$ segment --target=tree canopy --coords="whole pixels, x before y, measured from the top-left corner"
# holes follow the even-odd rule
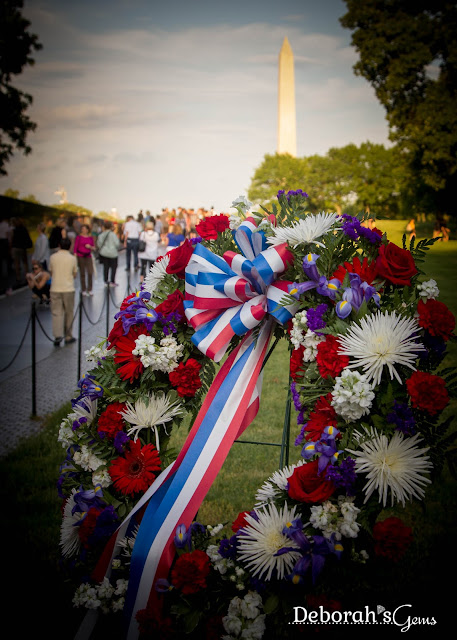
[[[455,192],[457,187],[457,8],[456,1],[442,0],[345,0],[348,11],[340,20],[343,27],[352,30],[352,43],[359,53],[359,60],[354,67],[355,73],[367,79],[373,87],[377,97],[386,110],[391,140],[395,142],[414,174],[417,191],[416,197],[430,201],[437,211],[456,214]]]
[[[359,212],[372,210],[377,215],[394,217],[399,214],[401,206],[401,194],[407,181],[401,158],[395,148],[387,149],[382,145],[366,142],[357,147],[354,143],[341,148],[331,148],[324,157],[317,155],[301,158],[278,154],[265,156],[261,165],[256,169],[247,196],[257,204],[266,204],[274,200],[279,189],[290,190],[302,189],[309,194],[308,207],[313,212],[328,210],[339,212],[355,209]]]
[[[22,0],[0,0],[0,175],[7,175],[5,166],[17,148],[26,154],[30,153],[31,148],[27,143],[27,134],[35,130],[36,124],[31,121],[26,112],[32,101],[32,96],[15,88],[11,83],[12,77],[20,74],[27,65],[34,65],[34,60],[31,56],[32,52],[42,48],[36,35],[29,33],[30,22],[23,17],[21,11],[23,4]]]

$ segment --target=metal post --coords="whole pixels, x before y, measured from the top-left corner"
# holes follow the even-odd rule
[[[291,399],[290,380],[289,378],[289,388],[287,397],[285,415],[282,438],[280,457],[280,467],[281,469],[289,464],[289,451],[290,429],[291,403]]]
[[[109,314],[109,309],[110,291],[110,287],[109,283],[107,283],[106,290],[106,336],[108,336],[110,332],[109,329],[109,319],[110,321]]]
[[[79,381],[81,377],[81,359],[82,337],[82,322],[83,302],[83,298],[82,291],[80,291],[79,298],[79,316],[78,339],[78,376],[77,381]]]
[[[36,308],[34,300],[32,303],[31,316],[31,333],[32,355],[32,417],[35,417],[37,415],[36,410]]]

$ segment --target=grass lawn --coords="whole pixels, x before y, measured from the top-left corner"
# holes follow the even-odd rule
[[[7,593],[5,612],[10,613],[15,636],[22,637],[29,633],[41,633],[48,639],[73,636],[82,615],[71,608],[73,588],[59,569],[59,536],[61,503],[57,496],[56,483],[65,452],[57,442],[58,425],[69,410],[68,404],[47,419],[40,434],[29,439],[0,463],[0,492],[3,508],[4,547],[6,559],[5,586]],[[407,577],[431,599],[431,593],[444,598],[446,589],[443,575],[450,581],[449,559],[453,557],[452,545],[456,532],[456,481],[446,467],[442,479],[432,487],[422,505],[408,508],[406,517],[415,529],[412,572],[420,568],[419,572]],[[240,511],[252,508],[255,491],[279,465],[280,447],[249,444],[234,444],[222,470],[208,494],[198,514],[199,522],[214,524],[232,520]],[[241,439],[280,444],[282,435],[288,380],[288,356],[286,344],[279,344],[266,365],[260,410],[254,422]],[[435,244],[427,256],[426,270],[437,282],[441,292],[440,297],[457,317],[457,299],[455,295],[457,258],[457,241]],[[400,244],[405,222],[394,221],[384,224],[393,241]],[[296,435],[295,413],[292,409],[290,462],[298,459],[300,450],[292,445]],[[457,366],[456,343],[450,345],[448,365]],[[178,447],[187,433],[183,426],[174,438]],[[449,410],[455,412],[455,403]]]

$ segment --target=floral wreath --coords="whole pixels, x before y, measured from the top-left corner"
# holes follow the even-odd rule
[[[290,389],[297,416],[296,445],[302,447],[300,461],[275,472],[258,490],[251,511],[242,512],[231,526],[231,533],[218,537],[226,524],[177,526],[174,542],[175,556],[168,577],[154,583],[155,603],[135,612],[139,637],[188,637],[261,638],[281,627],[281,612],[289,610],[299,594],[310,609],[320,605],[332,610],[337,577],[369,567],[375,557],[398,562],[412,541],[412,530],[395,515],[381,519],[384,508],[403,509],[408,501],[422,501],[428,486],[437,478],[453,439],[448,433],[452,418],[442,416],[456,390],[456,371],[442,367],[448,341],[455,340],[455,318],[439,299],[437,283],[420,271],[426,252],[436,240],[424,240],[397,247],[378,229],[366,227],[363,216],[306,213],[306,192],[281,190],[272,209],[250,214],[251,203],[241,196],[231,204],[236,213],[205,218],[196,228],[198,235],[155,262],[139,291],[125,298],[108,338],[85,353],[94,366],[78,384],[79,392],[60,427],[59,439],[66,452],[57,487],[64,502],[60,544],[62,555],[77,586],[73,605],[121,617],[128,588],[130,563],[143,510],[136,511],[136,524],[120,542],[107,578],[93,572],[109,540],[155,479],[178,453],[169,449],[170,435],[188,415],[193,422],[217,372],[214,362],[202,353],[186,310],[186,273],[197,246],[208,248],[218,257],[235,250],[234,236],[246,221],[254,221],[253,232],[269,247],[286,247],[290,255],[280,281],[287,283],[275,309],[295,309],[289,321],[275,324],[274,334],[288,339],[290,352]],[[232,351],[243,338],[234,334],[227,349]],[[292,633],[285,625],[281,634]]]

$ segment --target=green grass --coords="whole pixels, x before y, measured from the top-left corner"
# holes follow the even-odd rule
[[[40,433],[22,442],[18,448],[1,462],[0,477],[4,539],[3,546],[6,563],[3,580],[8,593],[4,609],[11,612],[18,638],[38,631],[44,624],[46,639],[73,636],[82,614],[71,609],[73,588],[59,569],[59,531],[61,519],[61,502],[57,496],[56,483],[65,452],[56,441],[61,418],[70,410],[67,403],[60,411],[47,418]],[[438,581],[453,554],[451,546],[456,534],[455,516],[457,483],[446,468],[442,479],[433,486],[422,504],[408,509],[407,518],[415,526],[416,542],[412,553],[420,570],[414,578],[420,588],[429,593],[430,589],[441,594],[444,588]],[[202,505],[197,518],[203,523],[230,522],[241,510],[252,509],[255,491],[279,465],[280,447],[245,444],[234,444],[222,469]],[[260,410],[254,422],[241,437],[246,440],[281,443],[288,381],[288,357],[286,345],[282,343],[276,348],[266,366]],[[429,253],[426,264],[426,272],[436,279],[440,290],[440,298],[457,315],[456,281],[457,241],[436,244]],[[403,230],[399,221],[386,222],[385,226],[394,241],[400,244]],[[295,414],[292,410],[290,462],[296,461],[300,451],[292,445],[296,435]],[[448,365],[457,366],[456,343],[450,345]],[[186,436],[186,429],[182,427],[174,438],[178,446]]]

